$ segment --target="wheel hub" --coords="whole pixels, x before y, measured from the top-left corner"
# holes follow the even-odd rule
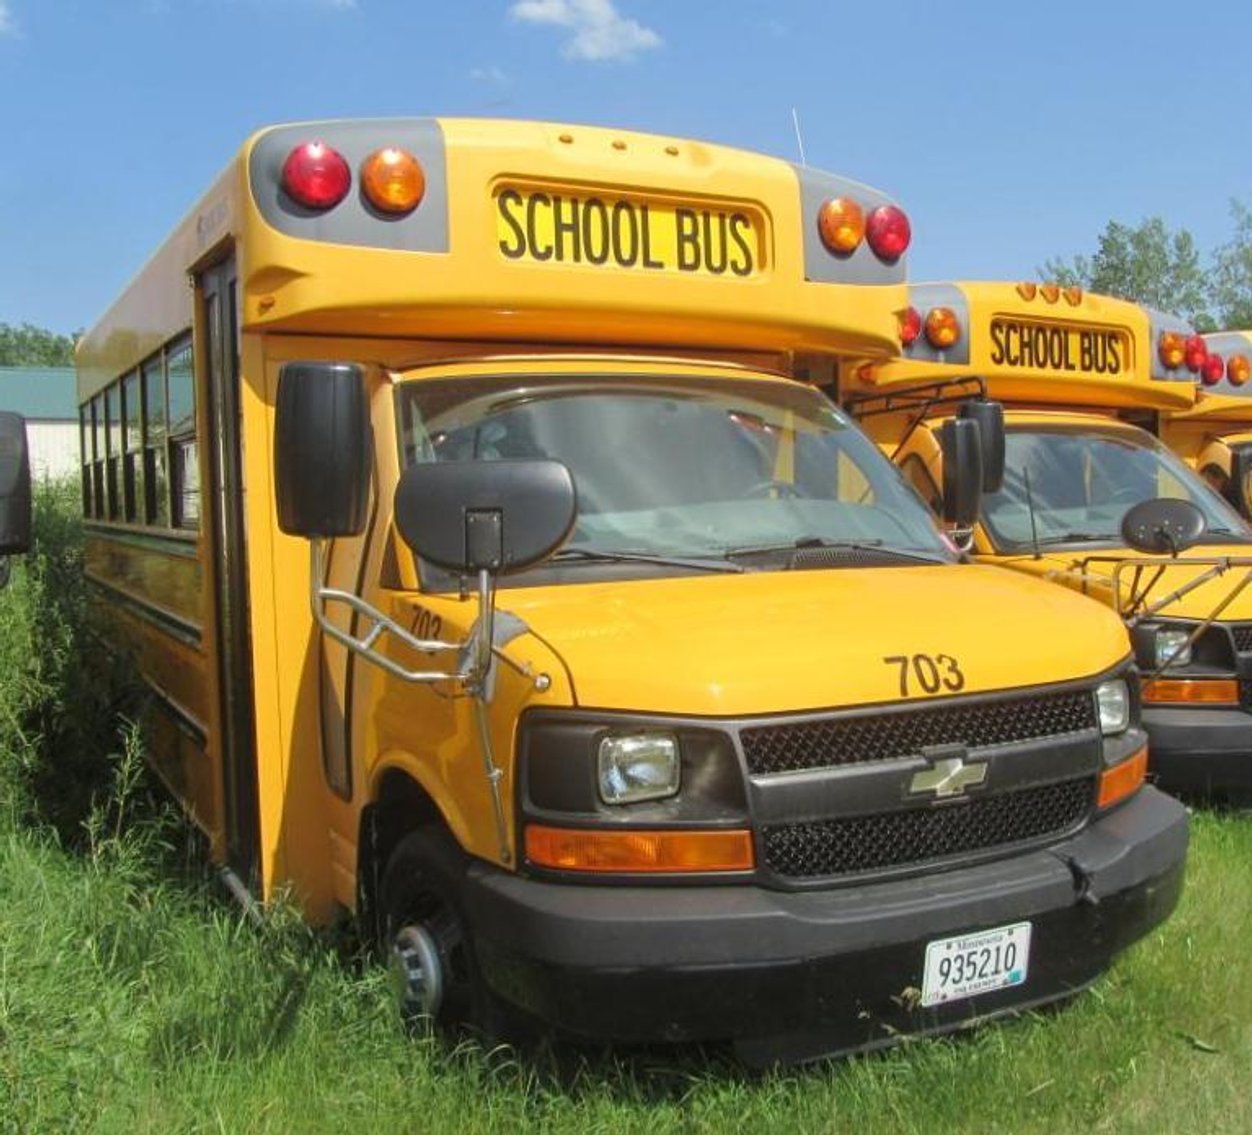
[[[399,929],[393,937],[389,961],[393,990],[402,1015],[406,1020],[421,1016],[435,1018],[442,1003],[444,991],[444,969],[435,938],[424,926],[410,924]]]

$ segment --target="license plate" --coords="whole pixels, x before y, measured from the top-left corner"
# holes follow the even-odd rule
[[[956,1001],[994,990],[1024,984],[1027,978],[1032,923],[1022,922],[1013,925],[980,931],[927,943],[921,1005],[930,1006]]]
[[[756,209],[713,202],[680,202],[560,188],[503,184],[494,189],[497,248],[509,260],[565,266],[580,265],[644,273],[716,276],[730,280],[754,277],[762,271],[766,243],[764,215]]]

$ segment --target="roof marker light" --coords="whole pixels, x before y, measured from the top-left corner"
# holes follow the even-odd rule
[[[1201,366],[1200,376],[1202,383],[1207,386],[1212,386],[1220,382],[1225,372],[1225,364],[1221,355],[1214,352],[1209,352]]]
[[[411,153],[397,147],[386,147],[371,154],[361,166],[362,190],[369,203],[384,213],[399,215],[411,212],[424,199],[425,179],[421,165]]]
[[[861,205],[853,199],[845,197],[827,199],[820,208],[818,215],[819,234],[826,249],[837,255],[849,255],[859,247],[865,236],[865,216]]]
[[[1067,303],[1071,306],[1077,307],[1082,302],[1083,296],[1083,291],[1081,287],[1075,285],[1065,288],[1062,294]]]
[[[346,161],[335,149],[316,139],[298,146],[291,151],[284,163],[281,173],[282,188],[296,203],[310,209],[323,210],[333,207],[344,199],[351,185],[351,172]]]
[[[942,350],[952,346],[960,340],[961,328],[957,315],[953,309],[945,307],[936,307],[929,311],[925,320],[925,332],[927,340],[935,349]]]
[[[1185,339],[1184,350],[1184,361],[1187,369],[1194,373],[1199,373],[1207,356],[1207,346],[1201,335],[1193,334]]]
[[[901,344],[906,347],[911,346],[919,337],[922,331],[922,318],[916,307],[910,305],[899,316],[899,336]]]
[[[1032,281],[1024,281],[1016,284],[1016,290],[1023,300],[1030,301],[1034,300],[1038,292],[1038,284]]]
[[[1178,331],[1165,331],[1160,334],[1158,341],[1158,357],[1163,366],[1168,370],[1173,370],[1182,366],[1185,359],[1185,337]]]
[[[1058,284],[1054,283],[1045,283],[1039,287],[1039,292],[1045,301],[1051,304],[1055,304],[1060,299],[1061,290]]]
[[[1229,382],[1236,387],[1244,385],[1252,372],[1252,364],[1246,355],[1237,353],[1230,356],[1227,362],[1226,374]]]
[[[876,255],[884,261],[895,262],[905,253],[911,241],[911,225],[905,213],[897,205],[880,205],[870,213],[866,223],[866,240]]]

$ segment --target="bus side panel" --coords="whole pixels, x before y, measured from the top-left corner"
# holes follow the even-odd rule
[[[203,577],[193,544],[170,541],[171,551],[162,553],[152,541],[139,542],[122,535],[88,532],[84,570],[93,583],[92,624],[111,648],[122,651],[154,696],[146,715],[148,756],[161,779],[211,840],[215,856],[219,853],[222,833],[221,786],[206,748],[211,692],[208,661],[200,638]]]

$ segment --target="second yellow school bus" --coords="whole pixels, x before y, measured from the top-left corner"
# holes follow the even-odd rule
[[[1196,336],[1187,341],[1197,385],[1195,405],[1161,415],[1157,425],[1159,437],[1240,511],[1245,518],[1252,517],[1252,391],[1248,384],[1252,374],[1252,332],[1228,331]]]
[[[1252,792],[1252,689],[1243,677],[1252,637],[1252,531],[1197,475],[1137,422],[1155,430],[1163,415],[1188,412],[1196,397],[1185,349],[1194,334],[1182,321],[1128,302],[1053,285],[961,282],[914,286],[902,320],[901,358],[886,365],[845,364],[841,390],[861,422],[892,456],[924,499],[940,509],[944,474],[940,430],[970,393],[984,393],[1005,405],[1006,451],[1004,485],[986,497],[971,543],[975,559],[1057,582],[1106,602],[1124,617],[1144,678],[1145,721],[1152,743],[1152,769],[1162,783],[1175,789],[1240,797]],[[1132,506],[1158,497],[1187,502],[1203,516],[1205,537],[1176,556],[1145,556],[1128,545],[1121,525]]]
[[[839,177],[703,142],[558,124],[429,119],[296,124],[255,135],[79,348],[89,573],[118,642],[130,643],[158,701],[155,762],[239,883],[263,898],[286,886],[316,921],[350,911],[389,959],[404,1012],[485,1026],[518,1011],[578,1034],[629,1040],[729,1039],[749,1061],[791,1060],[949,1027],[1073,994],[1169,912],[1179,894],[1187,835],[1183,809],[1144,783],[1145,745],[1125,634],[1113,614],[1055,586],[960,562],[877,448],[813,387],[846,357],[887,357],[906,292],[907,218],[885,195]]]

